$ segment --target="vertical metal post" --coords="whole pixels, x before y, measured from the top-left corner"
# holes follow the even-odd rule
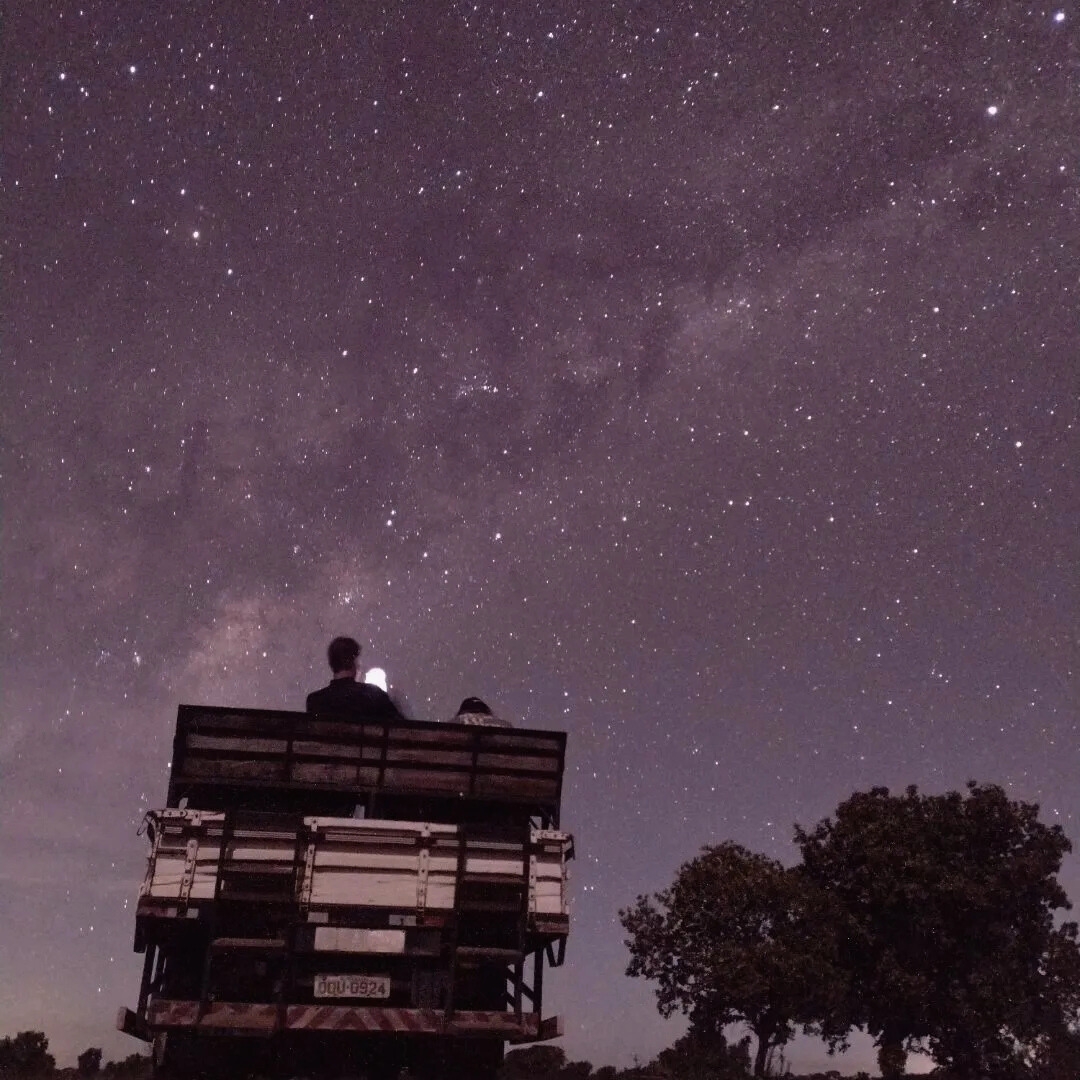
[[[531,823],[526,822],[521,849],[522,868],[521,891],[518,915],[517,942],[518,956],[514,964],[514,1009],[515,1017],[520,1024],[522,1013],[522,990],[529,925],[529,918],[534,906],[535,886],[535,867],[533,851]]]
[[[534,980],[533,991],[534,999],[533,1004],[538,1020],[542,1019],[543,1011],[542,1004],[544,949],[540,948],[533,954],[534,962]]]
[[[233,841],[233,837],[236,821],[236,810],[227,810],[225,815],[221,836],[213,903],[211,907],[206,938],[206,950],[203,962],[199,996],[198,1021],[202,1019],[208,1007],[210,996],[213,943],[218,932],[220,907],[223,880],[228,859],[228,850]]]
[[[376,783],[376,790],[370,793],[366,810],[366,816],[370,817],[374,816],[377,805],[377,796],[382,794],[385,784],[385,776],[388,760],[391,725],[390,721],[382,721],[383,725],[380,752],[379,765]]]
[[[146,1008],[153,977],[155,963],[158,956],[158,949],[156,945],[147,944],[141,979],[136,1013],[141,1020],[145,1018]]]
[[[285,727],[285,753],[281,763],[280,774],[280,781],[285,784],[291,784],[293,779],[294,761],[294,742],[296,734],[296,718],[293,714],[287,721]]]
[[[445,1007],[445,1015],[448,1020],[453,1016],[458,963],[458,953],[461,913],[468,854],[468,834],[465,824],[457,825],[459,842],[454,895],[454,906],[451,919],[449,949],[450,966]]]

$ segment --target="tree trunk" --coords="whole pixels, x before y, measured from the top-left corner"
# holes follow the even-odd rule
[[[897,1080],[905,1075],[905,1070],[907,1053],[904,1048],[902,1040],[897,1040],[884,1035],[878,1049],[878,1063],[883,1080]]]
[[[756,1033],[758,1038],[758,1043],[755,1056],[753,1075],[758,1078],[765,1076],[769,1052],[771,1048],[771,1043],[772,1031],[761,1033]]]

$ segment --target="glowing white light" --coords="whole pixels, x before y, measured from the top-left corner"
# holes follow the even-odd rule
[[[1063,22],[1066,16],[1064,11],[1056,11],[1053,17],[1055,23],[1059,23]]]
[[[193,230],[192,235],[193,239],[198,240],[200,236],[200,234],[199,230]]]
[[[387,689],[387,677],[384,669],[376,667],[368,670],[364,676],[364,682],[370,684],[377,686],[386,691]]]
[[[996,105],[990,105],[986,111],[989,116],[996,116],[999,111],[999,107]]]

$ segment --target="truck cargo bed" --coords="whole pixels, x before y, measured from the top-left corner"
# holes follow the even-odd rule
[[[187,910],[219,900],[276,900],[299,907],[310,923],[326,918],[329,930],[321,939],[331,941],[330,924],[347,925],[355,908],[371,923],[373,908],[386,914],[386,925],[407,925],[389,916],[414,916],[410,925],[435,925],[458,905],[457,888],[462,876],[497,905],[500,886],[527,883],[529,931],[543,937],[565,933],[568,907],[566,861],[572,854],[572,837],[560,831],[533,829],[518,834],[470,831],[467,827],[434,823],[307,817],[293,821],[188,809],[166,809],[148,814],[153,841],[146,876],[139,896],[139,913],[188,917]]]

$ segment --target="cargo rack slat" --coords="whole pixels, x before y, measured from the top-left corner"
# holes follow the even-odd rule
[[[167,805],[211,809],[242,806],[246,797],[263,800],[299,798],[315,792],[400,811],[407,800],[512,807],[558,828],[567,735],[563,732],[413,721],[356,721],[283,711],[183,705],[178,710]]]

